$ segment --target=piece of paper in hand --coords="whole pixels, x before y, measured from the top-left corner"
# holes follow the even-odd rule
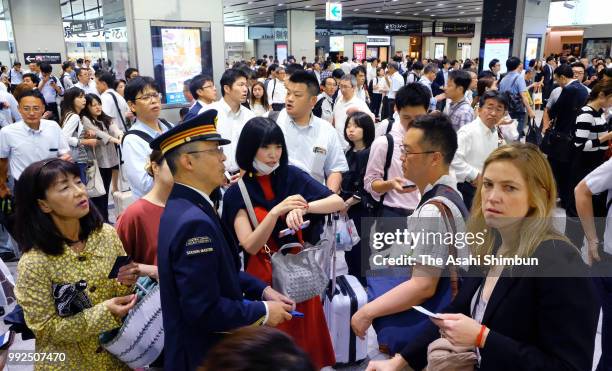
[[[432,317],[438,319],[443,319],[440,316],[420,306],[413,306],[413,310],[414,309],[430,317]]]

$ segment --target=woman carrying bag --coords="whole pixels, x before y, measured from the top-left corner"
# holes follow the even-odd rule
[[[93,197],[92,201],[96,206],[102,215],[105,222],[108,222],[108,200],[113,171],[118,170],[119,162],[116,145],[120,145],[123,134],[111,117],[106,114],[102,111],[102,104],[100,98],[94,94],[88,94],[85,96],[86,102],[86,107],[81,112],[81,116],[84,128],[89,131],[94,131],[98,140],[95,149],[95,156],[102,180],[103,184],[104,194],[97,197]]]
[[[300,228],[306,214],[328,214],[345,208],[341,198],[301,170],[288,164],[288,155],[283,133],[279,126],[268,118],[253,118],[247,122],[242,131],[237,145],[236,160],[241,169],[245,172],[242,178],[257,217],[258,225],[255,229],[249,219],[247,208],[238,183],[229,188],[224,197],[222,217],[226,225],[234,227],[236,237],[243,249],[249,254],[245,270],[269,284],[272,282],[272,268],[269,255],[277,251],[283,245],[290,242],[302,242],[302,232]],[[296,318],[277,327],[292,336],[300,347],[307,352],[318,369],[336,364],[330,336],[327,327],[320,298],[317,296],[297,304],[296,310],[304,314],[304,318]],[[295,234],[284,238],[279,237],[279,232],[286,228],[291,228]]]

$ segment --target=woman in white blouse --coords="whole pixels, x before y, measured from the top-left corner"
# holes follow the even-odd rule
[[[109,188],[113,175],[113,171],[118,171],[119,161],[116,145],[120,145],[123,133],[112,118],[102,111],[102,104],[100,98],[94,94],[88,94],[85,96],[86,102],[86,108],[80,112],[84,128],[89,131],[94,131],[97,139],[97,144],[95,147],[95,156],[106,194],[98,197],[92,197],[91,199],[101,213],[105,221],[108,222],[108,197],[111,192]]]
[[[62,132],[70,147],[73,161],[79,166],[81,180],[85,185],[87,182],[86,172],[89,160],[88,153],[86,146],[92,148],[96,146],[97,142],[94,133],[84,130],[83,124],[79,115],[86,105],[85,94],[83,90],[77,87],[74,87],[67,90],[64,95],[64,98],[61,104],[61,124]]]
[[[253,86],[251,90],[249,102],[250,102],[250,108],[257,117],[261,117],[272,109],[268,101],[268,97],[265,91],[265,87],[263,83],[258,80]]]

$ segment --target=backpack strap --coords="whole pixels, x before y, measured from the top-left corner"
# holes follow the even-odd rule
[[[120,107],[119,109],[118,101],[115,95],[110,91],[109,92],[109,93],[111,96],[115,104],[115,105],[123,126],[125,129],[129,129],[124,118],[123,113],[122,114]]]
[[[383,180],[386,181],[388,180],[388,172],[391,164],[394,148],[394,140],[390,133],[386,133],[385,136],[387,140],[388,146],[383,173]],[[379,203],[380,207],[380,209],[382,209],[384,200],[386,195],[386,193],[385,193],[381,195]]]
[[[163,118],[159,118],[159,120],[166,128],[168,130],[172,129],[173,126],[165,119]]]
[[[131,134],[136,135],[147,142],[147,143],[151,143],[152,142],[154,138],[148,134],[143,131],[139,130],[129,130],[123,136],[121,144],[123,145],[124,141],[127,136]]]
[[[456,234],[456,225],[451,211],[447,205],[442,202],[438,200],[430,200],[425,204],[431,204],[438,208],[444,221],[447,230],[451,231],[453,237],[450,244],[448,244],[449,254],[453,256],[453,258],[457,258],[457,250],[456,250],[454,237]],[[458,293],[459,287],[459,280],[457,268],[454,264],[449,267],[450,273],[451,296],[453,300]]]
[[[275,122],[277,122],[278,116],[279,118],[280,111],[270,111],[267,117]]]

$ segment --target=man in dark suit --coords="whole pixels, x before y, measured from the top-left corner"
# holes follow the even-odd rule
[[[216,100],[216,88],[212,77],[205,75],[198,75],[191,79],[189,89],[191,94],[195,100],[195,102],[190,108],[183,121],[187,121],[206,111],[208,106]]]
[[[556,68],[554,72],[555,78],[562,90],[558,100],[551,108],[549,112],[550,118],[554,120],[554,128],[561,137],[561,141],[554,143],[555,147],[565,146],[564,142],[567,141],[567,148],[556,148],[549,153],[548,157],[556,180],[562,207],[567,209],[570,205],[571,197],[570,180],[567,172],[570,167],[572,150],[571,138],[573,133],[578,112],[584,105],[588,97],[588,90],[581,82],[574,79],[574,73],[570,64],[565,64]]]
[[[432,92],[434,96],[444,93],[444,89],[448,82],[448,76],[450,64],[449,60],[443,60],[440,65],[440,69],[437,73],[435,78],[432,84]]]
[[[543,67],[543,88],[542,90],[543,102],[544,107],[553,89],[554,83],[554,71],[556,67],[556,59],[552,56],[546,57],[546,63]]]
[[[164,361],[166,370],[193,370],[200,366],[208,350],[227,332],[243,326],[264,324],[274,326],[291,318],[292,301],[245,272],[241,272],[237,246],[231,234],[221,222],[209,195],[225,182],[224,165],[225,156],[220,146],[230,143],[216,132],[216,110],[209,110],[175,127],[151,142],[151,149],[161,150],[174,177],[175,183],[161,218],[158,243],[158,265],[160,281],[160,290],[165,334],[164,345]]]

